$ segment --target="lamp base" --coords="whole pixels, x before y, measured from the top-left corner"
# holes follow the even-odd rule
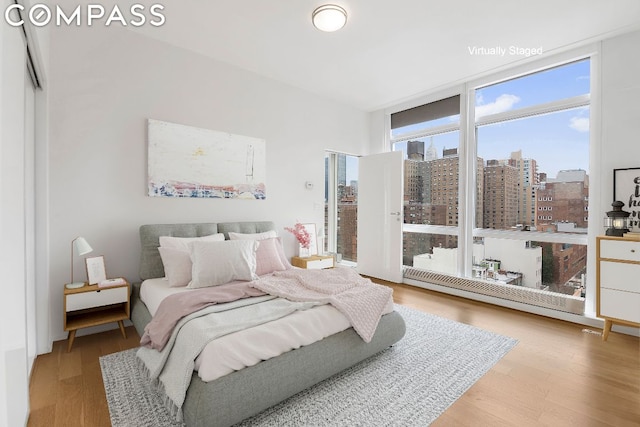
[[[623,237],[625,233],[629,232],[629,230],[625,228],[626,229],[621,229],[609,228],[605,231],[605,235],[608,236],[610,236]]]
[[[75,283],[70,283],[65,285],[66,288],[69,289],[75,289],[83,287],[85,284],[85,282],[73,282]]]

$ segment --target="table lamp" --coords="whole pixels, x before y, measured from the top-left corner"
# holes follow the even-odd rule
[[[73,265],[74,249],[78,256],[81,256],[89,253],[93,251],[93,250],[86,240],[82,237],[77,237],[71,241],[71,283],[66,284],[66,288],[71,289],[79,288],[84,286],[85,282],[74,282],[73,275]]]
[[[626,233],[630,231],[628,228],[628,224],[630,213],[622,210],[624,203],[620,201],[614,201],[612,204],[613,210],[606,212],[605,223],[605,235],[622,237]]]

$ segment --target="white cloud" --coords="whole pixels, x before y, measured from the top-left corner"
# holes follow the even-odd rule
[[[579,132],[588,132],[589,130],[589,118],[583,117],[572,117],[570,120],[569,127]]]
[[[507,111],[512,109],[514,105],[520,101],[520,99],[518,96],[510,94],[502,94],[493,102],[487,104],[481,105],[482,101],[481,97],[477,98],[476,113],[476,117],[480,117],[490,115]]]

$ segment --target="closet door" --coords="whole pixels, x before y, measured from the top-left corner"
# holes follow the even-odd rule
[[[36,207],[35,200],[35,89],[28,70],[25,77],[24,142],[24,199],[25,221],[25,272],[26,294],[27,351],[29,374],[37,354],[36,309],[36,284],[35,235],[35,211]]]
[[[8,25],[0,25],[0,90],[2,107],[0,109],[0,270],[2,274],[3,294],[0,300],[1,335],[0,344],[0,425],[15,426],[26,425],[29,412],[27,338],[27,304],[26,275],[25,196],[27,192],[25,184],[25,127],[24,120],[26,75],[25,71],[26,57],[26,46],[22,30]]]

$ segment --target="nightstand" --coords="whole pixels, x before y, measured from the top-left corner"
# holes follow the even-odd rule
[[[64,289],[64,330],[69,331],[68,344],[68,352],[72,349],[77,329],[95,326],[113,322],[118,322],[122,336],[126,338],[123,321],[130,317],[130,286],[127,281],[125,284],[101,288],[97,285],[88,285],[75,289]]]
[[[334,258],[331,256],[313,255],[309,257],[292,257],[291,264],[294,266],[305,269],[319,269],[334,268]]]

